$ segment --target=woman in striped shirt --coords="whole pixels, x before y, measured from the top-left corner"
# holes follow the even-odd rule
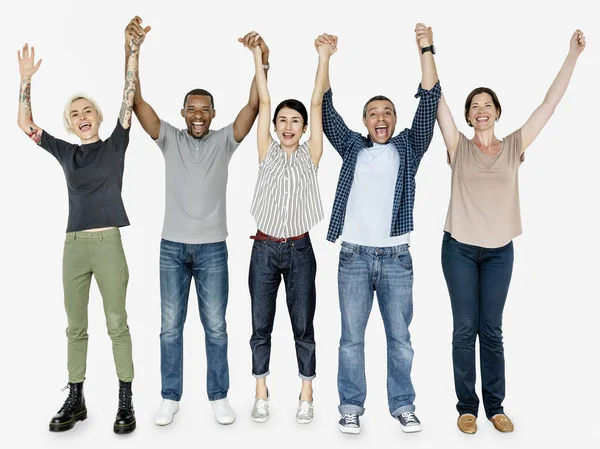
[[[252,252],[249,274],[253,331],[250,343],[252,351],[252,370],[256,380],[255,402],[251,415],[254,422],[265,422],[269,417],[269,397],[266,381],[269,370],[271,338],[275,314],[277,294],[282,276],[286,287],[286,298],[294,335],[299,374],[302,384],[296,416],[298,423],[310,423],[314,417],[312,381],[316,373],[315,344],[313,327],[316,299],[316,263],[308,231],[324,218],[317,180],[317,168],[323,149],[321,106],[326,84],[328,58],[336,51],[336,45],[315,45],[319,54],[319,63],[311,104],[310,140],[299,143],[308,126],[308,114],[304,104],[294,99],[285,100],[276,107],[272,123],[278,140],[273,139],[270,130],[271,103],[265,71],[258,42],[260,36],[254,31],[239,40],[253,52],[256,71],[255,77],[260,101],[257,134],[259,161],[259,173],[251,210],[258,227]]]

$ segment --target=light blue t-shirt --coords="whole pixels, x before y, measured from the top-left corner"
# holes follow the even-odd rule
[[[392,144],[382,144],[374,143],[373,147],[365,148],[358,153],[353,181],[347,204],[344,224],[341,237],[343,241],[364,246],[385,247],[409,244],[410,233],[390,238],[394,196],[400,161],[396,147]]]

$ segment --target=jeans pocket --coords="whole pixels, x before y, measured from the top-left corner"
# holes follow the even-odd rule
[[[311,242],[309,238],[304,238],[296,241],[291,241],[291,245],[293,249],[294,250],[300,253],[308,253],[312,252],[312,247]]]
[[[406,270],[412,270],[413,266],[412,259],[412,257],[409,251],[402,251],[392,256],[395,263],[399,265],[401,267]]]
[[[355,252],[343,247],[340,249],[339,260],[340,263],[345,264],[350,262],[355,258],[356,254]]]

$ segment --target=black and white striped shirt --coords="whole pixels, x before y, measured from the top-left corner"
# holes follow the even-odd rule
[[[258,229],[264,233],[274,237],[285,238],[296,236],[307,232],[324,218],[317,178],[317,169],[314,165],[310,155],[308,142],[304,142],[289,158],[277,142],[273,141],[264,160],[259,167],[259,172],[251,210],[252,214],[256,221]]]

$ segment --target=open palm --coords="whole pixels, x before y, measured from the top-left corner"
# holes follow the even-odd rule
[[[42,61],[41,58],[36,64],[34,63],[35,53],[34,47],[31,47],[31,52],[26,42],[22,49],[22,51],[18,51],[18,55],[20,74],[22,79],[30,78],[36,73],[40,66]]]

